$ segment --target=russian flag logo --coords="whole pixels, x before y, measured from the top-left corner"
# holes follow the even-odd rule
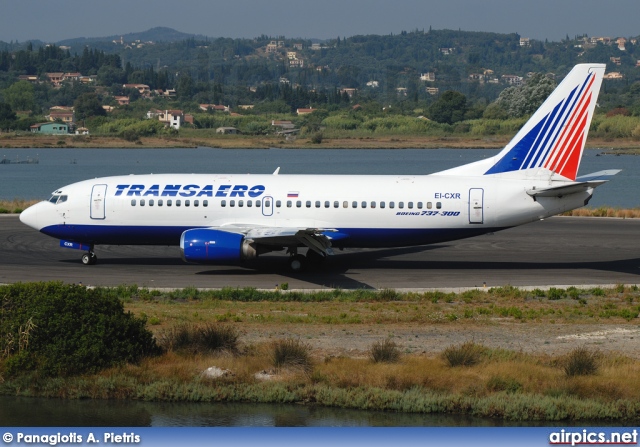
[[[299,194],[298,192],[290,192],[287,194],[287,198],[297,198]]]

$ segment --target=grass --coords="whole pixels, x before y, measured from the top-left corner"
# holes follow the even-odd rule
[[[434,348],[430,327],[450,327],[452,331],[473,331],[487,327],[521,327],[526,324],[544,331],[545,325],[614,323],[616,327],[637,330],[640,307],[639,287],[619,284],[612,288],[535,290],[529,291],[509,286],[468,291],[460,294],[436,292],[402,293],[395,291],[331,291],[308,293],[246,289],[200,290],[193,288],[166,292],[129,285],[100,291],[121,297],[126,309],[155,323],[149,326],[166,349],[164,355],[133,365],[126,365],[79,377],[46,379],[36,374],[0,379],[0,393],[71,398],[106,398],[177,401],[308,402],[336,407],[415,412],[453,412],[513,420],[632,419],[640,415],[640,359],[611,352],[548,355],[541,349],[502,349],[472,342]],[[230,370],[234,374],[216,379],[201,380],[199,373],[212,366]],[[213,348],[223,336],[215,335],[224,328],[234,348]],[[328,353],[324,342],[338,332],[342,345]],[[262,370],[275,371],[273,379],[262,383],[254,375]],[[357,349],[357,337],[385,340]],[[567,369],[574,355],[578,373],[569,373]],[[597,361],[594,375],[584,363],[590,359]],[[380,351],[382,361],[374,361],[374,351]],[[406,328],[423,328],[414,333]]]
[[[18,214],[28,207],[34,204],[39,202],[41,200],[32,200],[14,199],[12,200],[0,200],[0,214]]]
[[[386,339],[381,341],[375,342],[371,347],[369,351],[369,356],[372,362],[377,363],[397,363],[400,359],[401,353],[397,344],[389,339]]]
[[[567,377],[561,369],[562,358],[492,349],[476,345],[486,353],[481,363],[464,368],[451,368],[440,356],[408,356],[400,363],[371,363],[369,359],[340,357],[310,364],[309,368],[297,368],[297,373],[282,375],[270,382],[258,382],[253,373],[270,367],[272,361],[263,352],[276,346],[294,345],[294,350],[305,344],[291,340],[283,340],[277,343],[254,347],[237,356],[201,355],[186,357],[170,352],[160,357],[145,360],[140,364],[108,369],[98,374],[61,380],[55,378],[46,380],[36,374],[0,382],[0,392],[4,394],[73,398],[128,399],[162,401],[212,402],[217,401],[287,403],[313,402],[318,405],[369,410],[399,411],[422,413],[458,413],[509,420],[555,420],[559,421],[636,419],[640,411],[640,361],[611,354],[601,356],[602,367],[598,375]],[[235,374],[217,379],[202,380],[198,374],[211,365],[230,370]],[[304,348],[305,354],[314,355]]]
[[[309,345],[297,339],[287,338],[288,339],[274,341],[272,344],[271,355],[272,364],[276,369],[289,368],[299,369],[308,373],[312,368],[312,364]]]
[[[565,373],[568,377],[593,375],[597,373],[598,369],[598,361],[600,356],[599,352],[589,350],[583,347],[572,350],[564,361],[564,365],[563,368]]]

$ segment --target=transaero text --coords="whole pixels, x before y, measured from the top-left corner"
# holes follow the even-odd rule
[[[194,184],[182,185],[177,185],[173,184],[169,185],[130,185],[122,184],[116,186],[115,196],[144,197],[227,197],[247,197],[254,198],[258,197],[264,193],[265,189],[265,185],[231,185],[229,184],[221,185],[216,188],[212,185],[206,185],[202,186]]]

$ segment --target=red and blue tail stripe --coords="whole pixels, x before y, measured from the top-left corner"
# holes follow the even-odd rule
[[[498,158],[497,162],[486,171],[485,175],[543,168],[575,181],[593,110],[594,87],[599,88],[600,82],[596,82],[598,71],[582,71],[573,76],[569,75],[565,81],[569,80],[576,83],[568,86],[563,82],[552,94]],[[574,78],[580,76],[579,80]]]

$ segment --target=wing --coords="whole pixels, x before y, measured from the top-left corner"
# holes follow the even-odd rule
[[[305,246],[322,256],[333,255],[332,242],[347,238],[347,234],[342,233],[335,229],[310,228],[272,227],[250,226],[233,224],[215,228],[216,230],[245,235],[245,239],[254,241],[255,243],[263,245],[284,247],[291,246]]]

